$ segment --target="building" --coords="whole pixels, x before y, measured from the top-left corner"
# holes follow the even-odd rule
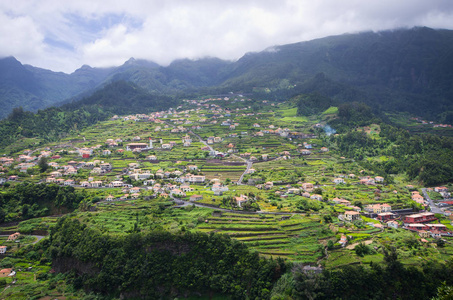
[[[311,183],[304,183],[303,182],[302,187],[306,192],[312,192],[314,188],[313,184]]]
[[[431,222],[437,220],[435,217],[434,213],[429,212],[426,212],[422,213],[405,216],[404,219],[404,223],[410,223],[408,224],[415,223],[422,223]]]
[[[389,212],[392,210],[390,205],[388,204],[371,204],[373,205],[368,205],[365,207],[365,211],[372,213],[378,214],[382,213]]]
[[[396,218],[396,215],[391,212],[382,212],[384,213],[379,213],[377,217],[377,219],[383,222],[385,222],[393,219]]]
[[[205,181],[205,176],[201,175],[193,175],[189,177],[188,180],[191,183],[204,183]]]
[[[138,149],[146,149],[148,146],[148,144],[144,143],[129,143],[131,144],[127,144],[126,149],[128,151],[132,151]]]
[[[375,182],[382,183],[384,182],[384,178],[380,176],[377,176],[373,179],[375,179]]]
[[[289,188],[287,192],[290,194],[300,194],[300,189],[296,188]]]
[[[332,203],[333,202],[336,204],[341,204],[346,206],[350,206],[351,204],[351,202],[347,200],[339,198],[335,197],[337,198],[332,199]]]
[[[395,221],[388,221],[387,224],[387,226],[395,229],[398,229],[399,225],[399,223]]]
[[[340,239],[339,244],[343,247],[345,247],[348,241],[346,236],[344,235],[342,235]]]
[[[20,237],[20,233],[18,232],[15,233],[10,235],[9,236],[7,240],[8,241],[14,241],[18,238]]]
[[[448,228],[443,224],[425,224],[429,231],[437,231],[443,233],[444,233],[448,232]]]
[[[190,201],[199,201],[203,199],[203,196],[201,195],[193,195],[190,197]]]
[[[5,254],[7,249],[7,246],[0,246],[0,254]]]
[[[344,184],[345,182],[343,178],[336,178],[332,181],[336,184]]]
[[[430,233],[424,230],[422,230],[418,232],[420,237],[423,238],[429,238],[430,234]]]
[[[344,215],[344,219],[351,222],[360,219],[360,213],[355,211],[345,211]]]
[[[444,192],[448,192],[448,188],[443,186],[441,187],[436,187],[435,186],[434,191],[439,193]]]
[[[235,200],[238,206],[241,207],[244,202],[245,204],[248,200],[248,197],[246,196],[241,194],[239,197],[234,197]]]
[[[318,194],[312,194],[310,197],[310,199],[321,201],[322,201],[322,196]]]
[[[12,268],[8,268],[0,270],[0,278],[9,276],[13,271]]]

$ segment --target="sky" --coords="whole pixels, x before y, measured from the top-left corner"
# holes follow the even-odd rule
[[[248,52],[258,52],[272,46],[305,41],[338,34],[386,30],[424,26],[435,28],[453,29],[453,1],[448,0],[256,0],[70,0],[0,0],[0,57],[13,56],[23,63],[42,68],[70,73],[85,64],[94,67],[120,66],[131,57],[153,61],[164,66],[176,59],[186,58],[197,59],[209,56],[230,60],[237,60]]]

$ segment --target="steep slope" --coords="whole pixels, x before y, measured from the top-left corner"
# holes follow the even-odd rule
[[[69,75],[61,72],[56,72],[27,65],[23,65],[13,57],[8,57],[0,60],[0,104],[2,108],[0,112],[0,119],[5,117],[11,112],[13,108],[21,106],[27,110],[33,111],[57,104],[66,99],[74,96],[84,91],[97,87],[111,71],[111,69],[101,69],[84,66]]]
[[[61,103],[82,93],[87,96],[94,91],[112,82],[123,80],[132,82],[150,92],[176,95],[195,92],[214,93],[230,91],[253,92],[257,86],[269,88],[273,93],[258,95],[281,100],[288,99],[296,94],[316,91],[340,101],[364,101],[370,105],[387,110],[408,111],[412,113],[441,120],[453,120],[453,30],[438,30],[422,27],[390,31],[340,35],[299,43],[271,47],[259,53],[248,53],[236,62],[225,61],[215,58],[205,58],[197,60],[184,59],[175,61],[165,68],[149,61],[130,59],[120,67],[105,69],[83,67],[72,74],[57,73],[28,66],[22,66],[15,58],[0,59],[0,103],[5,108],[0,113],[0,118],[6,116],[13,107],[21,106],[33,110],[57,103]]]
[[[100,121],[105,120],[114,114],[143,113],[160,110],[167,109],[178,104],[173,98],[167,96],[152,94],[130,82],[120,81],[107,85],[90,96],[78,101],[71,102],[60,107],[51,107],[46,109],[40,110],[36,113],[26,112],[22,109],[15,108],[11,114],[5,119],[0,121],[0,148],[13,144],[15,141],[26,138],[35,138],[49,141],[58,139],[71,132],[76,131]],[[30,146],[24,143],[25,148]]]
[[[427,28],[415,28],[408,30],[398,30],[375,33],[370,32],[329,37],[312,41],[273,47],[259,53],[248,54],[229,67],[230,78],[223,83],[224,86],[235,87],[245,91],[251,91],[253,87],[260,86],[276,87],[284,78],[299,86],[294,92],[305,90],[301,87],[314,82],[319,85],[319,79],[323,80],[322,86],[330,90],[326,95],[333,96],[344,94],[341,100],[347,101],[351,91],[356,95],[361,94],[364,101],[371,105],[390,110],[401,110],[433,117],[440,113],[453,110],[453,30],[435,30]],[[323,77],[312,77],[323,72]],[[326,87],[326,80],[330,81],[330,86]],[[331,94],[334,89],[339,93]],[[339,85],[345,88],[338,90]],[[350,91],[345,93],[345,89]]]

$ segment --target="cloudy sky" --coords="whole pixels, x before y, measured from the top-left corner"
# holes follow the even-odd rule
[[[0,57],[14,56],[23,63],[52,70],[70,73],[84,64],[96,67],[120,65],[131,57],[151,60],[165,66],[177,58],[197,58],[212,56],[233,60],[238,59],[247,52],[260,51],[270,46],[298,42],[333,35],[371,30],[375,31],[396,28],[419,26],[453,29],[453,1],[446,0],[254,0],[72,0],[0,0]]]

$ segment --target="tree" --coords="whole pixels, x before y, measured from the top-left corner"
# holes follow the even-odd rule
[[[48,168],[49,166],[47,160],[47,158],[43,156],[43,158],[42,156],[38,162],[38,166],[40,170],[41,173],[45,172]]]
[[[327,248],[330,250],[332,250],[334,248],[334,244],[332,240],[329,240],[327,244]]]
[[[369,254],[371,250],[369,247],[362,242],[355,246],[354,250],[358,256],[364,257],[362,256]]]
[[[442,239],[438,239],[436,243],[438,247],[442,247],[441,248],[445,246],[445,241]]]
[[[318,187],[319,188],[315,188],[313,191],[314,194],[317,194],[322,195],[323,193],[322,189]]]

